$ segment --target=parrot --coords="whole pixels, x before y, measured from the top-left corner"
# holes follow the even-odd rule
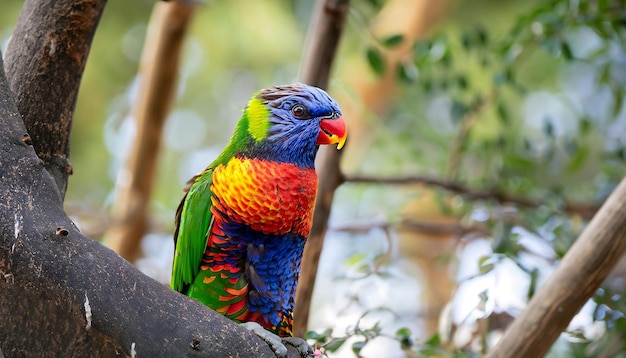
[[[314,165],[316,154],[320,145],[335,145],[340,150],[346,142],[347,130],[339,105],[323,89],[300,83],[266,88],[254,94],[245,107],[228,144],[208,167],[190,179],[184,190],[184,195],[176,211],[174,237],[175,247],[170,288],[196,300],[223,315],[239,323],[254,322],[280,338],[293,336],[293,310],[303,250],[311,229],[318,180]]]

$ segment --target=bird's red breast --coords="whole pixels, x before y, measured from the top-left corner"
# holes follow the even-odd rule
[[[234,157],[225,165],[218,166],[214,171],[211,190],[214,194],[212,211],[214,216],[221,213],[234,222],[246,224],[253,229],[264,233],[278,235],[291,232],[307,237],[311,229],[312,215],[317,189],[317,176],[314,169],[303,169],[293,164],[272,162],[265,160]]]

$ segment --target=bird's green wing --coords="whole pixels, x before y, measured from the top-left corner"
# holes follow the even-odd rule
[[[185,293],[199,271],[201,260],[207,244],[207,237],[212,221],[211,206],[212,206],[210,189],[212,182],[213,167],[210,167],[194,177],[189,181],[190,187],[178,207],[176,215],[176,230],[174,234],[175,248],[171,282],[171,288],[180,292]]]

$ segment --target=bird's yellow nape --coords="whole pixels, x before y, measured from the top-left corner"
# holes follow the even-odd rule
[[[248,119],[248,130],[251,136],[257,141],[263,140],[267,135],[270,125],[269,118],[271,114],[266,105],[259,99],[255,95],[249,102],[245,110],[245,113]]]

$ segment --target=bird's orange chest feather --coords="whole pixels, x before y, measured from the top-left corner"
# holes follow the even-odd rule
[[[239,158],[235,157],[225,165],[218,166],[213,173],[211,190],[213,194],[213,215],[223,215],[229,220],[248,225],[254,230],[270,234],[283,234],[291,232],[307,237],[311,227],[313,210],[317,189],[317,176],[314,169],[303,169],[288,163],[279,163],[256,159]]]

